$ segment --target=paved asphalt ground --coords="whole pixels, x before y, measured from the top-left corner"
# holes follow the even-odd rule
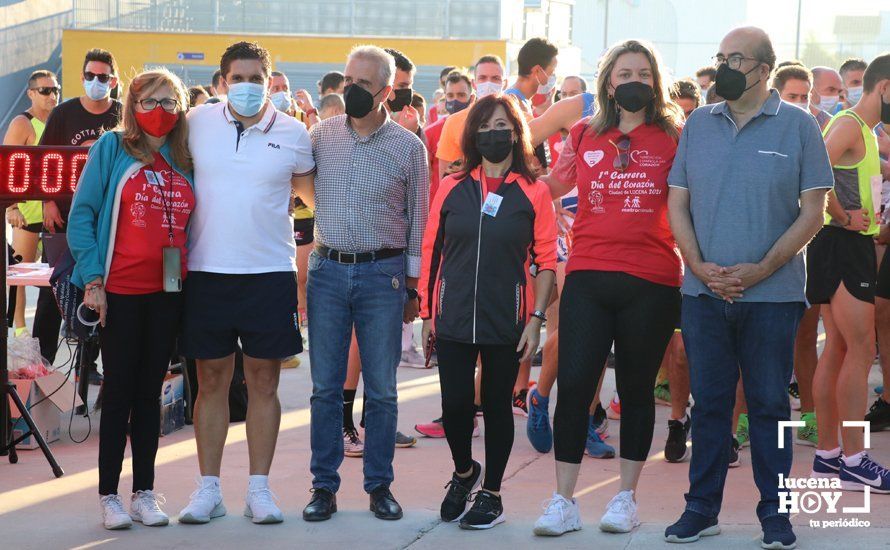
[[[368,510],[368,499],[362,489],[362,460],[346,457],[340,470],[344,480],[338,496],[339,512],[327,523],[305,523],[299,514],[309,498],[309,397],[311,390],[307,354],[302,354],[303,366],[283,372],[280,393],[284,413],[271,483],[286,517],[282,525],[256,526],[241,515],[247,482],[247,451],[244,424],[230,427],[222,473],[222,485],[229,514],[204,526],[177,525],[175,518],[194,488],[197,464],[192,426],[162,438],[157,464],[156,490],[166,495],[166,509],[173,519],[169,527],[153,528],[137,525],[129,531],[105,531],[101,525],[97,494],[98,415],[92,416],[92,432],[85,443],[73,444],[67,434],[51,446],[67,475],[55,480],[40,451],[22,451],[17,466],[0,457],[0,549],[115,548],[256,548],[493,549],[542,548],[676,548],[661,541],[664,528],[682,513],[689,463],[671,464],[664,462],[662,452],[667,430],[668,407],[658,406],[654,443],[639,486],[639,512],[643,525],[627,536],[601,533],[596,526],[605,506],[618,489],[619,461],[585,458],[578,486],[584,529],[556,539],[533,537],[531,527],[554,488],[554,455],[536,453],[525,438],[525,418],[515,417],[515,442],[502,491],[508,521],[487,532],[469,532],[439,521],[438,510],[452,467],[446,440],[421,439],[415,448],[396,450],[394,493],[406,511],[403,520],[388,523],[374,518]],[[870,514],[801,514],[793,517],[801,548],[890,548],[890,495],[873,495]],[[729,471],[721,520],[722,534],[697,543],[691,548],[759,549],[759,527],[755,514],[756,496],[748,450],[742,451],[742,467]],[[414,434],[413,425],[439,416],[438,371],[399,368],[399,429]],[[812,521],[834,520],[849,517],[871,522],[868,528],[811,528]],[[890,431],[872,437],[873,457],[890,466]],[[813,448],[795,446],[794,476],[807,476],[811,465]],[[71,430],[77,440],[87,434],[86,418],[76,417]],[[840,505],[861,506],[861,492],[842,496]],[[124,463],[121,492],[130,490],[130,459]],[[609,443],[619,448],[618,422],[611,421]],[[615,381],[610,371],[602,396],[607,401]],[[483,438],[473,440],[476,457],[483,456]],[[872,370],[871,385],[879,383],[879,371]],[[63,416],[63,432],[67,432],[68,416]]]

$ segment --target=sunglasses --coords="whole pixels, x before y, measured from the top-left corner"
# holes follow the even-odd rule
[[[34,87],[29,90],[33,90],[40,94],[40,95],[47,96],[54,94],[58,96],[60,93],[60,87]]]
[[[94,79],[98,79],[100,83],[107,83],[114,76],[109,74],[99,74],[93,73],[89,71],[84,71],[83,75],[86,81],[93,81]]]
[[[630,145],[630,139],[627,135],[623,135],[618,138],[617,142],[610,140],[609,141],[616,149],[618,153],[613,162],[613,168],[617,169],[623,172],[628,168],[630,159],[629,155]]]

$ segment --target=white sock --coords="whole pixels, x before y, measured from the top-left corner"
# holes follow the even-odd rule
[[[816,455],[821,458],[826,459],[834,459],[839,457],[841,453],[841,448],[839,447],[832,450],[816,450]]]
[[[413,340],[413,324],[409,323],[403,323],[402,334],[401,347],[402,351],[409,351],[415,348]]]
[[[264,489],[268,488],[268,475],[249,475],[249,491]]]
[[[844,462],[847,467],[854,467],[859,466],[862,460],[866,455],[865,451],[849,456],[844,456],[843,458]]]
[[[220,476],[202,476],[201,479],[202,483],[202,487],[214,487],[218,490],[220,487]]]

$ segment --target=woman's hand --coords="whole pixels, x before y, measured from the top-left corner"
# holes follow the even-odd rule
[[[22,228],[26,225],[26,221],[23,215],[17,207],[13,207],[8,209],[6,215],[7,222],[14,228]]]
[[[430,336],[433,332],[433,324],[432,319],[425,319],[422,324],[422,332],[421,337],[422,341],[422,345],[425,357],[429,355]]]
[[[97,278],[86,285],[84,300],[84,305],[88,308],[98,313],[101,326],[104,327],[107,313],[107,307],[106,296],[102,280],[102,278]]]
[[[540,341],[540,332],[542,323],[541,319],[534,317],[530,317],[523,331],[516,351],[520,352],[524,351],[520,359],[520,363],[531,359],[537,351]]]
[[[561,199],[557,199],[553,201],[556,218],[558,232],[559,236],[563,237],[571,231],[572,224],[575,218],[575,213],[567,209],[563,208]]]

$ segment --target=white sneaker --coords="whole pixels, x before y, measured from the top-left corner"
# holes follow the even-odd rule
[[[213,518],[224,516],[227,512],[222,500],[222,495],[219,485],[203,485],[199,477],[198,482],[199,488],[191,494],[189,503],[180,513],[179,522],[189,524],[202,524],[207,523]]]
[[[267,487],[261,489],[249,490],[246,497],[246,503],[244,512],[244,516],[251,518],[252,522],[256,524],[270,524],[283,522],[283,514],[275,503],[277,496]]]
[[[100,505],[102,509],[104,527],[109,530],[117,530],[130,528],[132,525],[132,519],[124,508],[123,503],[119,495],[113,494],[100,497]]]
[[[149,526],[165,526],[169,524],[169,517],[161,510],[159,505],[166,502],[163,495],[150,491],[138,491],[131,496],[131,508],[130,515],[134,521],[140,522],[144,525]]]
[[[415,368],[425,368],[425,358],[414,346],[408,350],[402,351],[399,366]]]
[[[343,435],[344,445],[344,456],[349,457],[362,457],[363,455],[364,444],[358,434],[357,429],[353,428],[344,427]]]
[[[599,527],[602,531],[614,533],[625,533],[629,532],[634,528],[640,525],[637,513],[637,506],[633,498],[634,491],[621,491],[608,503],[606,513],[602,516]]]
[[[580,530],[582,528],[579,509],[577,503],[574,498],[570,501],[558,494],[554,493],[552,499],[544,503],[544,512],[535,523],[533,531],[535,535],[548,536],[559,536],[567,532]]]

